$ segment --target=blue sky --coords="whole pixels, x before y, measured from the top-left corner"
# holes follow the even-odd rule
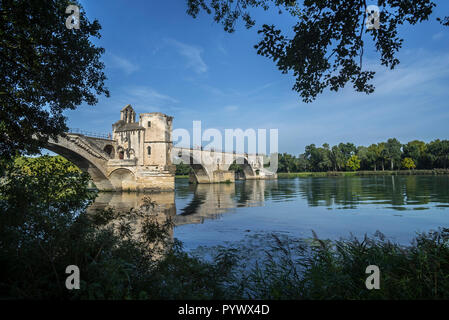
[[[257,55],[253,45],[258,42],[257,26],[264,23],[272,23],[286,27],[292,24],[292,20],[287,14],[279,15],[274,11],[256,13],[257,27],[246,30],[241,22],[234,34],[228,34],[208,16],[202,14],[197,20],[187,15],[185,1],[179,0],[156,1],[84,0],[82,4],[90,19],[97,18],[102,26],[102,38],[95,42],[107,50],[102,60],[106,63],[107,86],[112,94],[110,98],[100,97],[97,106],[82,105],[77,110],[66,112],[69,127],[104,133],[110,132],[112,123],[119,119],[120,108],[130,103],[137,112],[161,112],[174,116],[174,128],[192,129],[192,120],[201,120],[203,129],[210,128],[279,129],[279,151],[297,154],[304,152],[305,145],[313,143],[320,145],[326,142],[333,145],[343,141],[366,145],[396,137],[402,142],[418,139],[426,141],[449,138],[449,30],[434,21],[437,16],[449,15],[449,2],[440,0],[431,20],[414,27],[406,25],[400,30],[406,41],[398,56],[402,63],[393,71],[389,71],[379,65],[378,54],[368,47],[363,65],[369,65],[378,72],[375,80],[376,92],[371,95],[356,93],[350,87],[337,93],[326,92],[313,103],[305,104],[291,88],[294,82],[293,76],[280,73],[271,60]]]

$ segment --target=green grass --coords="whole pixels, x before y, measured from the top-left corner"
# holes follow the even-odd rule
[[[384,175],[443,175],[449,175],[449,169],[432,169],[430,170],[389,170],[381,171],[383,170],[373,171],[339,171],[317,172],[278,172],[277,174],[279,179],[305,178],[308,177],[325,177],[334,176],[338,177],[351,176],[361,176]],[[175,179],[185,179],[189,178],[189,175],[176,175]]]
[[[381,171],[383,170],[373,171],[352,171],[338,172],[334,171],[322,172],[298,172],[292,173],[278,172],[278,178],[281,179],[301,178],[310,177],[317,177],[340,176],[355,176],[390,175],[443,175],[441,174],[448,175],[449,173],[449,169],[433,169],[431,170],[389,170]]]
[[[277,174],[279,179],[287,179],[296,178],[317,177],[338,176],[352,176],[356,175],[356,172],[299,172],[291,173],[293,172],[288,173],[284,172],[278,172]]]

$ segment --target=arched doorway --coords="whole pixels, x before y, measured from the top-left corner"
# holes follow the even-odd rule
[[[118,158],[121,160],[123,160],[125,156],[125,153],[123,148],[119,147],[118,150]]]

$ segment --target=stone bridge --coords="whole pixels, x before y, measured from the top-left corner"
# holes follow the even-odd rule
[[[109,138],[92,137],[81,133],[67,133],[56,140],[50,139],[47,146],[48,149],[67,158],[82,170],[88,172],[98,189],[106,191],[153,191],[174,190],[176,165],[172,164],[181,161],[192,166],[191,182],[200,183],[235,182],[235,172],[228,169],[234,163],[242,168],[245,179],[272,179],[278,176],[264,168],[264,156],[256,154],[244,154],[232,152],[221,152],[210,150],[190,149],[173,147],[172,140],[172,117],[158,112],[140,114],[139,122],[135,121],[136,114],[129,104],[121,110],[121,119],[112,125],[113,133]]]
[[[172,149],[172,160],[176,163],[181,162],[188,164],[192,167],[191,182],[200,183],[227,182],[225,181],[234,182],[235,178],[235,172],[230,170],[230,166],[234,164],[242,168],[243,175],[242,179],[265,179],[276,178],[270,171],[264,169],[264,155],[241,153],[207,150],[193,149],[174,147]]]

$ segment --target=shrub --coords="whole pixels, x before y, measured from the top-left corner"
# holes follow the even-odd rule
[[[228,278],[232,260],[226,254],[211,264],[205,263],[184,253],[179,243],[172,241],[172,220],[165,219],[158,206],[147,197],[142,207],[123,212],[110,209],[99,211],[95,214],[87,214],[86,209],[95,197],[95,193],[88,189],[89,176],[77,170],[72,170],[71,164],[62,158],[43,157],[34,159],[23,159],[9,164],[0,187],[0,276],[0,298],[51,299],[129,299],[222,298],[226,296],[221,282]],[[76,265],[80,268],[81,289],[69,291],[65,287],[65,270],[68,265]]]
[[[337,241],[323,241],[314,236],[313,240],[299,245],[275,237],[277,245],[266,252],[265,259],[253,267],[249,275],[240,280],[239,286],[245,294],[244,298],[259,299],[403,299],[449,299],[449,229],[444,229],[418,234],[411,246],[401,246],[389,241],[379,232],[372,238],[365,237],[362,242],[354,237]],[[369,265],[377,265],[381,272],[380,290],[368,290],[364,284],[368,275],[364,272]]]

